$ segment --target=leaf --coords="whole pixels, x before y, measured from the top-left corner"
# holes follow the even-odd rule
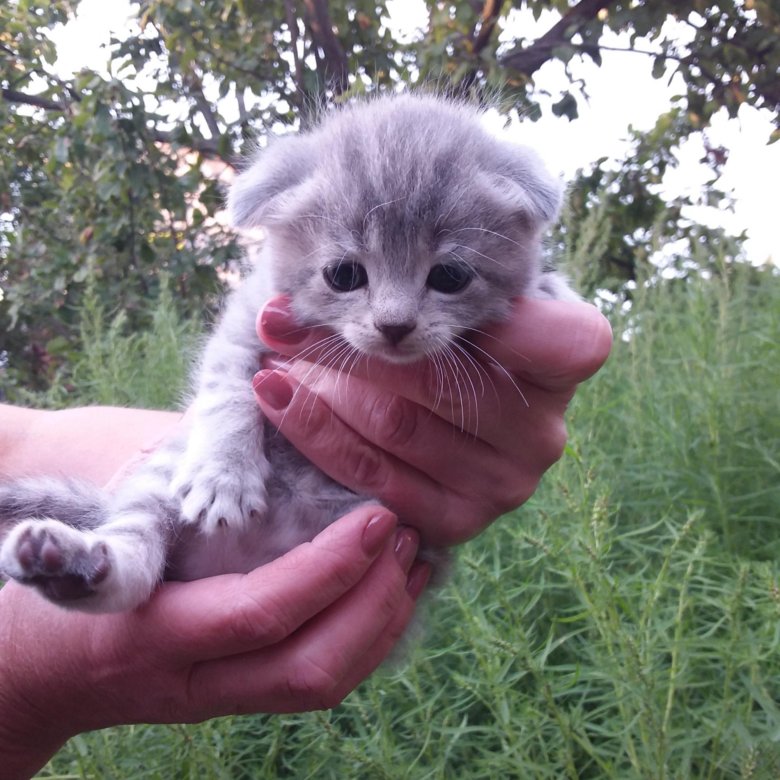
[[[551,109],[556,116],[565,116],[572,120],[573,120],[578,116],[576,99],[570,92],[566,92],[561,99],[552,105]]]
[[[58,163],[63,164],[67,162],[69,155],[69,147],[70,143],[68,138],[62,135],[57,138],[55,145],[54,156]]]

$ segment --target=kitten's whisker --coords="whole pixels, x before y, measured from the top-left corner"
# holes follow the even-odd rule
[[[472,327],[464,327],[461,331],[465,332],[467,331],[481,335],[494,341],[501,344],[505,342],[500,338],[486,331]],[[530,364],[531,359],[526,355],[515,350],[511,350],[514,355]],[[467,343],[471,344],[470,340],[464,339]]]
[[[360,351],[347,343],[346,348],[338,359],[340,361],[339,365],[336,369],[337,373],[336,378],[336,391],[337,397],[340,401],[341,388],[340,384],[343,377],[344,393],[348,392],[349,382],[354,368],[360,355]]]
[[[318,219],[324,221],[329,222],[335,225],[343,230],[348,233],[350,232],[347,226],[337,220],[322,214],[308,213],[298,215],[298,218],[303,219]]]
[[[453,203],[448,211],[444,215],[440,215],[436,220],[434,224],[434,230],[436,230],[441,222],[445,221],[448,218],[459,203],[459,199],[453,198]],[[437,233],[437,237],[440,235],[451,232],[453,231],[446,229]]]
[[[333,356],[338,354],[348,346],[338,337],[329,337],[318,343],[320,345],[325,342],[329,342],[327,347],[324,352],[320,355],[320,360],[317,362],[310,363],[306,371],[299,381],[299,384],[294,395],[305,387],[308,392],[308,395],[301,405],[301,415],[302,415],[307,403],[312,396],[316,396],[316,390],[308,384],[309,378],[314,374],[314,380],[312,384],[316,385],[317,375],[315,372],[321,372],[327,369],[332,364]],[[310,420],[314,405],[314,399],[312,399],[307,424]]]
[[[454,420],[455,415],[454,404],[454,395],[452,392],[452,386],[449,373],[446,369],[445,362],[442,350],[440,349],[434,353],[439,377],[440,390],[437,393],[436,402],[434,408],[439,407],[444,397],[449,398],[450,404],[450,419]]]
[[[319,368],[323,374],[325,372],[335,372],[335,387],[337,394],[339,390],[340,371],[336,364],[344,353],[349,354],[351,346],[342,340],[339,344],[334,344],[328,352],[322,356],[322,362],[317,363],[312,365],[305,375],[304,379],[308,377],[313,371]],[[316,384],[319,377],[315,377],[313,386],[307,386],[309,391],[309,397],[311,400],[308,417],[306,421],[306,425],[310,424],[317,397]]]
[[[433,368],[436,386],[436,390],[433,401],[431,412],[439,406],[443,396],[443,381],[440,360],[438,356],[438,352],[430,349],[426,351],[426,357]]]
[[[450,371],[454,376],[454,382],[455,386],[458,390],[460,413],[460,423],[459,428],[462,433],[466,430],[465,410],[463,400],[463,394],[460,381],[460,372],[456,362],[453,357],[448,344],[441,352],[442,356]]]
[[[464,227],[450,232],[454,234],[467,231],[475,231],[487,233],[495,236],[503,240],[505,240],[517,246],[522,248],[522,244],[501,233],[482,227]]]
[[[327,356],[330,349],[344,340],[339,334],[335,334],[324,337],[295,355],[288,358],[283,365],[283,370],[287,370],[297,361],[311,362],[313,365],[317,365],[317,361],[309,361],[309,357],[314,353],[324,349],[323,356]]]
[[[471,398],[473,398],[473,408],[474,422],[471,426],[472,414],[471,400],[470,402],[468,419],[469,423],[469,428],[473,430],[473,438],[477,438],[479,427],[479,397],[484,397],[484,383],[482,383],[482,393],[478,398],[476,387],[466,364],[461,356],[455,352],[451,344],[450,349],[453,359],[461,368],[463,374],[468,381],[468,385],[471,391]],[[482,381],[480,376],[480,383]]]
[[[461,432],[465,432],[466,428],[465,423],[465,413],[463,401],[463,394],[459,380],[459,373],[457,362],[453,358],[448,347],[440,352],[443,359],[454,374],[454,384],[457,391],[460,411],[460,428]],[[454,395],[452,398],[452,421],[455,422]]]
[[[370,215],[375,211],[386,206],[399,202],[408,198],[408,194],[397,198],[380,203],[374,206],[367,211],[364,217],[362,224],[363,229],[365,232],[367,221]]]
[[[466,343],[470,347],[486,357],[490,365],[494,366],[507,377],[512,385],[518,393],[526,406],[531,407],[515,378],[508,370],[489,353],[469,340],[461,337],[462,341]]]
[[[451,347],[458,350],[459,353],[465,357],[474,369],[480,384],[480,398],[485,396],[486,387],[483,375],[492,383],[492,381],[489,375],[479,361],[476,360],[468,351],[465,347],[457,341],[453,341]]]
[[[457,258],[461,263],[471,270],[474,275],[477,276],[478,272],[476,267],[455,251],[453,250],[449,253]]]
[[[458,244],[457,247],[459,249],[464,249],[470,251],[479,256],[497,265],[502,268],[508,268],[508,265],[499,261],[494,258],[483,253],[472,247],[460,244]],[[467,262],[464,259],[463,262]]]
[[[342,344],[333,351],[326,362],[321,365],[327,371],[336,371],[335,388],[337,396],[340,391],[339,382],[341,378],[341,371],[336,367],[336,363],[341,359],[341,355],[345,352],[349,353],[349,344]],[[314,407],[317,397],[317,392],[315,387],[309,388],[309,394],[312,399],[311,405],[309,408],[309,415],[306,421],[307,427],[311,421],[311,417],[314,412]],[[333,417],[333,411],[331,408],[331,417]]]

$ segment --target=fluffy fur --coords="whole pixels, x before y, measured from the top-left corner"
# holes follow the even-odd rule
[[[274,293],[286,293],[301,324],[328,326],[335,335],[324,344],[327,363],[343,368],[361,354],[396,363],[430,360],[441,369],[476,364],[468,348],[470,334],[506,316],[514,296],[574,297],[562,277],[542,271],[539,256],[540,232],[558,213],[559,187],[531,151],[490,136],[471,107],[437,98],[407,95],[356,104],[330,112],[313,131],[273,141],[239,176],[230,193],[230,212],[237,228],[263,227],[266,236],[258,265],[232,298],[200,361],[189,433],[164,445],[111,496],[84,484],[46,479],[23,480],[0,487],[0,526],[6,534],[0,551],[0,571],[65,606],[92,611],[130,609],[147,599],[160,578],[192,579],[225,572],[246,572],[286,552],[365,500],[328,478],[296,452],[260,415],[250,386],[265,347],[256,340],[256,310]]]

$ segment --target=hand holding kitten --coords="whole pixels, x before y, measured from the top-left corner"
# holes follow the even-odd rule
[[[0,764],[4,780],[29,778],[67,739],[80,732],[117,724],[148,722],[193,722],[221,715],[254,712],[278,713],[334,707],[381,663],[404,630],[429,573],[427,565],[414,562],[418,535],[398,526],[394,517],[380,506],[363,506],[330,526],[314,540],[247,575],[228,575],[187,583],[164,583],[139,610],[95,616],[61,610],[29,589],[12,582],[0,590]]]
[[[511,319],[488,330],[475,341],[485,370],[491,372],[492,387],[482,387],[475,371],[476,405],[465,420],[435,391],[436,385],[419,367],[360,362],[351,368],[348,379],[333,372],[312,371],[310,362],[293,359],[300,354],[316,359],[309,349],[323,336],[319,330],[298,328],[282,297],[270,301],[257,320],[262,339],[282,356],[256,378],[255,391],[265,415],[301,452],[330,476],[359,493],[375,495],[418,530],[427,544],[450,547],[475,536],[500,515],[519,506],[531,496],[545,471],[561,456],[566,439],[564,414],[578,384],[594,374],[606,360],[611,346],[611,329],[606,319],[590,304],[525,298],[517,301]],[[506,371],[498,370],[490,361],[498,362]]]
[[[166,583],[137,611],[94,616],[65,612],[13,582],[0,589],[0,761],[8,778],[24,777],[35,771],[74,733],[119,723],[198,720],[234,711],[288,711],[335,705],[384,659],[408,622],[428,569],[412,562],[417,540],[407,531],[397,535],[388,512],[364,506],[324,531],[316,540],[247,575],[229,575],[186,583]],[[455,544],[477,534],[502,511],[513,508],[532,494],[543,472],[560,456],[565,437],[562,415],[579,382],[594,373],[606,359],[611,341],[608,323],[591,305],[524,299],[517,303],[511,319],[488,334],[478,344],[515,375],[529,408],[506,376],[496,379],[497,391],[480,398],[478,437],[464,434],[425,407],[432,404],[429,387],[396,369],[370,382],[353,373],[349,404],[334,382],[319,381],[318,397],[300,393],[285,411],[275,410],[266,395],[272,383],[260,384],[261,404],[271,420],[313,460],[354,489],[375,489],[379,498],[396,497],[424,535],[442,544]],[[39,411],[1,407],[0,469],[12,475],[14,468],[31,473],[71,468],[71,475],[99,481],[109,477],[108,470],[156,441],[162,430],[179,424],[177,414],[122,409]],[[312,332],[299,333],[278,299],[259,321],[265,337],[280,354],[295,355],[316,338]],[[418,409],[415,435],[389,437],[377,417],[391,398],[401,410]],[[330,667],[332,678],[313,676],[305,653],[310,650],[327,664],[334,641],[348,663]],[[436,447],[457,445],[461,458],[443,468]],[[279,379],[291,389],[305,373],[305,364],[297,363]],[[200,676],[195,698],[186,698],[183,684],[196,666]],[[266,671],[283,669],[292,686],[280,691]],[[223,608],[239,594],[243,612]],[[378,511],[383,519],[368,532],[368,522]],[[237,653],[236,642],[253,651],[247,656]],[[150,695],[150,672],[160,696]],[[284,615],[268,609],[268,604],[283,606]],[[85,428],[82,419],[86,413],[93,424]],[[291,635],[309,617],[304,630]],[[93,440],[85,445],[85,429]]]

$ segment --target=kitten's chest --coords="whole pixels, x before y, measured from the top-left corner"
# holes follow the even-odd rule
[[[261,518],[253,520],[242,530],[222,526],[212,533],[205,534],[195,525],[180,528],[168,557],[165,579],[187,581],[227,573],[246,573],[279,557],[300,544],[309,541],[332,522],[365,500],[329,478],[301,455],[274,429],[266,424],[264,434],[266,455],[273,467],[267,484],[269,506]]]

